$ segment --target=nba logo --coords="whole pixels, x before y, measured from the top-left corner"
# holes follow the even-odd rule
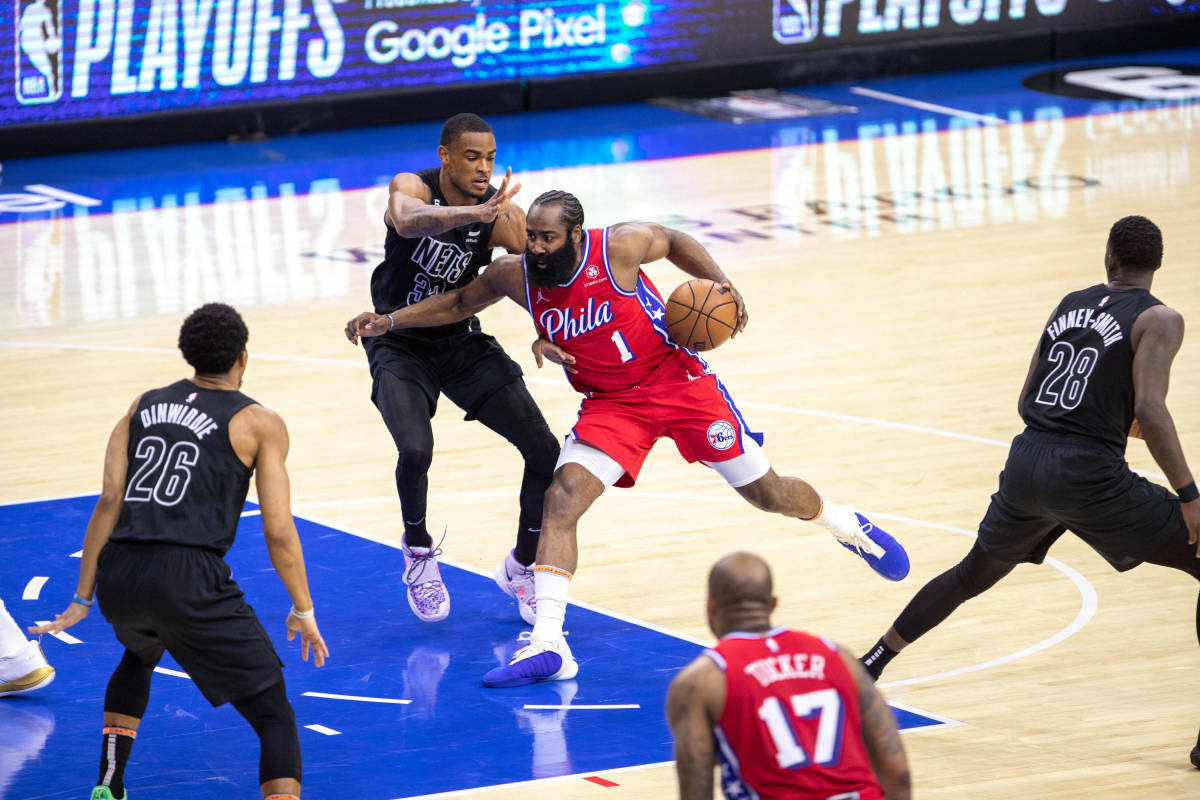
[[[15,91],[18,102],[25,106],[56,101],[62,96],[64,70],[62,46],[63,42],[63,19],[61,0],[15,0],[15,42],[16,54]]]
[[[813,41],[818,34],[819,0],[773,0],[773,35],[775,40],[783,44],[793,44]]]

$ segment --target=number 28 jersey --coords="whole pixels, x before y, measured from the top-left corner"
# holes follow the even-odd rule
[[[853,676],[831,641],[781,627],[763,633],[731,633],[705,653],[725,673],[726,697],[723,713],[714,731],[719,760],[722,789],[729,800],[882,800],[883,793],[874,775],[861,734],[857,689]]]
[[[142,394],[130,424],[124,505],[110,539],[114,541],[184,545],[209,549],[223,556],[232,546],[253,470],[242,463],[233,448],[228,429],[230,420],[238,411],[256,402],[240,392],[204,389],[186,379]]]
[[[607,250],[608,232],[608,228],[586,230],[581,245],[582,251],[579,265],[571,279],[557,287],[538,287],[526,281],[527,304],[539,335],[556,344],[575,358],[575,373],[567,373],[572,386],[585,395],[616,392],[648,383],[660,374],[681,375],[686,372],[700,373],[706,366],[696,355],[678,346],[670,339],[665,326],[665,305],[656,288],[640,270],[636,288],[629,292],[617,284],[609,267]],[[665,373],[658,372],[665,367],[676,367]],[[537,268],[524,265],[526,271]]]
[[[1021,416],[1028,427],[1033,430],[1086,437],[1103,441],[1116,455],[1124,454],[1134,411],[1132,328],[1138,316],[1145,310],[1162,302],[1143,289],[1115,290],[1101,284],[1065,295],[1040,338],[1037,361],[1021,404]]]

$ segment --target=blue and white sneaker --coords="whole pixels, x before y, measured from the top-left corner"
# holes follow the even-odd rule
[[[908,576],[910,565],[906,551],[895,539],[858,512],[851,511],[855,519],[853,523],[841,526],[839,530],[831,531],[836,539],[846,548],[859,554],[871,568],[888,580],[899,581]]]
[[[531,632],[522,632],[518,638],[529,643],[517,651],[508,665],[492,669],[483,676],[483,686],[490,688],[510,688],[539,682],[569,680],[578,674],[578,666],[564,638],[553,641],[533,639]]]

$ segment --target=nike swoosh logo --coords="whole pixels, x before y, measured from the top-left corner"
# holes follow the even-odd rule
[[[687,377],[689,381],[693,381],[699,379],[703,377],[703,375],[698,375],[694,376],[689,374]]]

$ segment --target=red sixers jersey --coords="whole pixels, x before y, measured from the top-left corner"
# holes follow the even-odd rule
[[[698,374],[704,370],[704,363],[669,340],[665,325],[665,305],[657,290],[640,270],[636,288],[632,291],[623,290],[613,278],[608,262],[607,249],[608,229],[588,229],[583,237],[581,262],[572,278],[565,284],[551,288],[532,286],[526,277],[527,304],[539,334],[575,357],[575,373],[568,373],[568,378],[575,389],[587,395],[614,392],[647,383],[661,367],[672,364]]]
[[[714,733],[720,759],[722,787],[728,800],[823,800],[834,797],[847,800],[882,800],[884,794],[873,773],[861,733],[856,683],[831,641],[781,627],[762,634],[734,633],[722,638],[715,648],[704,652],[725,672],[726,698],[723,713]]]

